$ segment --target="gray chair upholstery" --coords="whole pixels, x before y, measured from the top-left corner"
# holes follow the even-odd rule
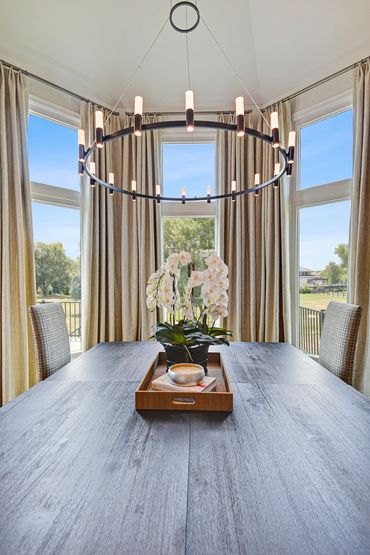
[[[35,345],[39,378],[41,380],[45,379],[71,361],[68,333],[64,311],[61,303],[44,303],[28,307],[29,311],[34,340]]]
[[[326,310],[321,336],[320,345],[320,353],[318,362],[348,384],[352,384],[353,366],[358,332],[362,311],[361,306],[337,302],[330,302]]]

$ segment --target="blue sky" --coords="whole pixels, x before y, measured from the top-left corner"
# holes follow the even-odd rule
[[[352,177],[352,111],[348,110],[330,118],[324,119],[302,128],[300,137],[302,148],[299,182],[302,189],[323,183]],[[31,180],[79,190],[79,177],[76,170],[77,148],[77,130],[63,126],[30,114],[29,123],[29,145],[30,173]],[[300,209],[300,265],[313,269],[321,269],[331,260],[338,261],[333,252],[337,243],[348,242],[349,214],[349,201]],[[215,143],[207,144],[192,143],[182,144],[164,143],[163,148],[163,195],[181,196],[181,189],[184,184],[187,189],[187,196],[206,195],[208,183],[215,191]],[[52,206],[33,202],[34,240],[46,242],[60,241],[64,244],[67,254],[74,258],[79,255],[80,235],[79,210]]]
[[[181,197],[182,186],[186,185],[186,192],[187,196],[207,196],[207,185],[210,184],[212,193],[215,191],[215,143],[199,144],[179,144],[165,143],[163,146],[163,183],[164,195]]]

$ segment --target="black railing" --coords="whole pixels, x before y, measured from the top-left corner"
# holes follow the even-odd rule
[[[320,344],[320,340],[322,325],[325,313],[325,310],[316,310],[301,306],[299,308],[299,327],[300,349],[310,354],[317,355],[319,354]]]
[[[80,311],[81,301],[52,301],[55,302],[60,302],[63,308],[65,314],[68,333],[70,341],[80,341],[81,335],[81,316]],[[49,302],[47,301],[44,300],[38,301],[39,305],[41,303]]]

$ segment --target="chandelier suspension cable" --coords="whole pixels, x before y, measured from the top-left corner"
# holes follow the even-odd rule
[[[220,51],[231,68],[235,76],[238,80],[242,87],[245,91],[258,111],[269,128],[271,128],[271,126],[258,105],[254,99],[251,93],[245,84],[226,53],[216,38],[214,34],[211,29],[202,15],[200,17],[216,45]]]
[[[188,38],[188,33],[185,33],[186,45],[187,66],[188,80],[188,90],[191,90],[191,86],[190,69],[189,49]],[[188,12],[188,8],[186,5],[186,27],[188,27],[188,16],[187,18]]]
[[[146,59],[153,48],[164,29],[169,20],[168,15],[165,20],[160,29],[143,56],[134,72],[130,78],[126,86],[116,102],[113,107],[104,123],[104,125],[107,123],[120,102],[125,96],[128,90],[135,79],[136,76],[140,70]]]

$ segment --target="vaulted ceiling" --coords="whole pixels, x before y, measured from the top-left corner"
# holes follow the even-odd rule
[[[112,106],[125,88],[144,54],[169,14],[170,2],[166,0],[62,0],[0,0],[0,57],[89,98]],[[352,63],[370,54],[370,0],[279,0],[197,0],[200,12],[246,85],[259,104],[263,105],[280,98]],[[145,110],[182,110],[187,83],[185,34],[176,33],[168,22],[119,106],[131,109],[134,94],[143,95]],[[188,35],[192,86],[198,109],[231,109],[234,96],[246,94],[201,21],[197,29]],[[185,14],[178,12],[178,23]]]

